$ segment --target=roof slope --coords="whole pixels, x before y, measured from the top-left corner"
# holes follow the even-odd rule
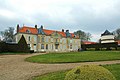
[[[24,26],[18,30],[20,31],[18,32],[24,33],[28,33],[27,30],[29,30],[31,34],[37,34],[38,32],[39,31],[35,28]]]
[[[108,35],[113,35],[113,33],[111,33],[107,30],[102,34],[101,35],[101,36]]]
[[[38,33],[38,29],[30,27],[24,26],[20,28],[19,31],[19,32],[24,33],[39,34]],[[43,31],[46,35],[50,35],[54,32],[56,32],[55,30],[51,30],[43,29]],[[63,36],[64,37],[66,37],[66,33],[61,31],[57,31],[57,32]],[[70,33],[72,38],[75,38],[73,37],[77,38],[79,37],[75,37],[74,33]],[[28,31],[29,31],[29,32],[28,33]]]

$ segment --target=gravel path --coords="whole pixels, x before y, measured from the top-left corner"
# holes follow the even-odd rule
[[[74,63],[58,64],[44,64],[32,63],[24,61],[24,59],[31,56],[40,54],[41,53],[36,53],[36,54],[20,55],[0,55],[0,80],[29,80],[31,77],[47,73],[61,70],[65,70],[70,69],[77,66],[81,65],[92,64],[99,65],[99,64],[103,65],[108,64],[113,64],[120,63],[120,60],[112,61],[108,61],[94,62],[90,62],[78,63]]]

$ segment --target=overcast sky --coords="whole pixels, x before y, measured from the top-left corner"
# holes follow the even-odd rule
[[[92,41],[97,41],[100,37],[101,33],[102,33],[107,29],[112,32],[113,31],[120,27],[120,0],[0,0],[0,31],[7,29],[9,27],[16,27],[17,24],[20,24],[20,26],[23,26],[23,24],[27,26],[33,26],[33,28],[36,23],[38,26],[42,25],[46,26],[43,28],[55,30],[69,29],[71,33],[77,30],[82,30],[86,32],[90,32],[92,35]]]

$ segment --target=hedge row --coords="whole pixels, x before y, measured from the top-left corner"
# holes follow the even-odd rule
[[[107,48],[105,49],[110,50],[111,48],[115,48],[117,51],[118,43],[116,42],[112,42],[114,43],[102,43],[90,44],[82,44],[81,46],[83,50],[86,50],[88,48],[94,48],[95,50],[99,50],[103,48]]]
[[[22,36],[19,42],[17,43],[12,43],[0,42],[0,52],[23,52],[27,53],[30,52],[30,51],[27,44],[25,39],[23,35]]]

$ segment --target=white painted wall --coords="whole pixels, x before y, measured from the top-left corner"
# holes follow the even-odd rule
[[[101,40],[110,39],[114,39],[114,35],[104,35],[106,36],[101,36]]]
[[[115,42],[114,39],[115,36],[113,35],[104,35],[106,36],[101,36],[101,43],[108,43]]]

